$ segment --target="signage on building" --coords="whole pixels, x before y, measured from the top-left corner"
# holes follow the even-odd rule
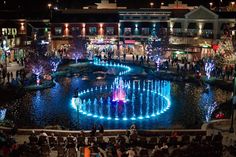
[[[2,28],[1,33],[2,35],[7,36],[16,36],[17,34],[17,28]]]

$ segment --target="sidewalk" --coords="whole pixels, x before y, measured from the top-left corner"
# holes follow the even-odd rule
[[[13,63],[9,63],[7,66],[7,72],[11,73],[12,71],[13,75],[13,78],[16,79],[16,71],[17,71],[21,70],[25,68],[26,67],[22,66],[16,62],[11,62]],[[7,83],[7,76],[5,79],[5,83]],[[10,79],[10,83],[12,81],[11,77]],[[1,81],[3,81],[2,78]]]
[[[146,61],[143,62],[145,63],[141,65],[140,62],[140,60],[137,61],[136,59],[136,55],[134,60],[133,62],[133,57],[130,53],[129,55],[126,55],[126,59],[124,62],[123,57],[122,55],[120,58],[120,62],[123,63],[131,63],[135,65],[140,66],[147,68],[149,68],[156,71],[156,64],[152,61],[150,59],[149,66]],[[167,70],[159,70],[159,72],[163,72],[168,73],[177,74],[177,68],[176,66],[172,66],[170,62],[169,64],[169,69]],[[183,71],[183,73],[180,69],[179,74],[189,75],[194,77],[195,74],[191,70]],[[220,77],[217,78],[213,77],[211,78],[214,78],[218,80],[223,81],[227,83],[232,83],[233,79],[233,78],[231,75],[229,80],[226,79],[226,76],[224,80]],[[206,76],[204,70],[199,71],[201,72],[201,76],[204,77]],[[116,56],[115,55],[114,60],[119,61],[118,58],[118,56]]]

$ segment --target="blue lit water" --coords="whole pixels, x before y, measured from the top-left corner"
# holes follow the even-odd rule
[[[18,127],[31,128],[38,127],[42,128],[49,125],[59,125],[71,129],[90,129],[93,124],[103,124],[106,129],[127,129],[130,125],[135,123],[138,128],[147,129],[174,128],[199,128],[205,119],[205,115],[206,111],[205,106],[214,102],[221,103],[225,101],[230,95],[230,94],[222,90],[211,87],[208,93],[203,93],[202,87],[187,83],[179,83],[169,82],[170,88],[170,97],[171,106],[165,113],[155,116],[156,117],[145,118],[141,120],[136,117],[136,120],[118,120],[120,121],[96,118],[82,114],[72,106],[71,101],[74,94],[74,90],[78,87],[80,91],[98,86],[110,86],[114,80],[114,76],[108,76],[104,79],[94,79],[97,77],[91,77],[91,79],[83,79],[85,71],[77,76],[71,77],[59,77],[56,81],[56,85],[50,89],[39,91],[29,92],[22,98],[13,103],[11,107],[7,111],[6,118],[14,121]],[[130,118],[132,118],[132,110],[138,113],[142,112],[144,118],[147,112],[147,104],[151,105],[148,114],[151,116],[153,110],[151,104],[154,98],[153,98],[150,93],[149,100],[146,99],[147,95],[141,100],[137,100],[137,103],[143,101],[144,106],[140,107],[140,104],[133,104],[136,108],[132,109],[132,96],[126,111]],[[98,95],[92,93],[91,91],[89,98],[91,97],[91,105],[93,105],[95,96],[98,102],[100,101],[100,97],[106,98],[105,97],[110,94],[105,92]],[[111,110],[104,111],[105,114],[111,113],[114,118],[115,115],[114,110],[124,111],[124,105],[113,106]],[[133,76],[125,76],[125,80],[134,80]],[[124,112],[120,113],[118,111],[118,117],[123,117]],[[109,69],[116,75],[116,71]],[[99,113],[104,112],[98,109],[97,112]],[[102,101],[107,103],[107,98]],[[137,78],[142,81],[146,79]],[[139,68],[138,73],[142,72]],[[142,107],[142,111],[136,111],[141,109]],[[99,105],[94,107],[99,108]],[[91,107],[91,112],[94,110]],[[135,93],[136,96],[139,93]]]

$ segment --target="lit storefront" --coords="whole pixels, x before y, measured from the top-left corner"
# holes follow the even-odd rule
[[[135,40],[125,40],[124,42],[120,42],[119,49],[122,55],[124,53],[129,54],[140,55],[144,55],[145,53],[144,48],[144,44],[142,44],[142,43]]]
[[[52,50],[57,52],[58,51],[66,50],[65,47],[70,47],[68,48],[75,51],[79,49],[78,46],[81,42],[82,39],[87,47],[84,53],[88,53],[99,54],[102,52],[106,53],[109,52],[116,53],[118,45],[118,14],[113,10],[89,10],[83,9],[85,10],[70,10],[64,11],[54,15],[51,26],[52,38]]]
[[[7,61],[7,63],[13,62],[15,61],[19,62],[24,58],[25,54],[24,45],[25,45],[26,37],[26,23],[23,19],[22,21],[10,21],[12,22],[6,21],[2,21],[0,24],[0,33],[2,37],[1,42],[1,43],[5,42],[5,48],[6,46],[8,50],[5,52],[1,47],[0,50],[0,62],[1,64]]]
[[[117,47],[118,43],[117,39],[113,38],[111,39],[107,38],[105,40],[103,36],[92,38],[89,39],[89,42],[87,46],[87,52],[91,52],[97,55],[101,55],[99,54],[104,53],[107,55],[108,53],[112,53],[110,54],[113,55],[117,52]]]

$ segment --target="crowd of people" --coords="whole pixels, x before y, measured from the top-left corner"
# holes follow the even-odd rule
[[[193,135],[189,134],[184,134],[178,135],[178,132],[173,131],[171,135],[160,134],[160,136],[153,136],[149,137],[141,136],[135,125],[133,125],[127,130],[127,134],[109,135],[104,135],[104,128],[100,124],[97,131],[95,124],[89,134],[82,131],[79,134],[61,133],[56,136],[54,133],[47,133],[43,131],[37,134],[34,130],[28,137],[28,142],[25,141],[23,144],[17,144],[13,137],[9,134],[8,136],[2,132],[0,134],[0,156],[7,157],[50,157],[52,151],[56,152],[58,157],[77,157],[81,156],[88,157],[200,157],[198,156],[217,157],[232,156],[236,155],[236,146],[227,147],[223,147],[222,142],[223,137],[220,132],[216,135],[207,136],[204,134]]]
[[[206,58],[204,58],[192,61],[188,61],[186,58],[182,58],[180,61],[178,58],[174,58],[170,57],[165,59],[161,59],[158,61],[151,56],[132,54],[132,63],[142,65],[146,65],[150,68],[152,64],[156,69],[158,65],[158,68],[161,70],[171,70],[177,73],[178,74],[193,74],[200,73],[204,74],[205,72],[205,66]],[[232,80],[233,78],[235,68],[234,65],[232,65],[228,64],[230,65],[225,65],[221,67],[215,65],[211,73],[211,76],[225,80]],[[120,61],[128,62],[125,52],[122,57],[123,57],[123,60]]]
[[[20,81],[25,80],[26,77],[26,73],[24,69],[20,70],[12,71],[8,72],[1,63],[0,65],[0,83],[3,84],[10,83],[14,83],[16,81]]]

